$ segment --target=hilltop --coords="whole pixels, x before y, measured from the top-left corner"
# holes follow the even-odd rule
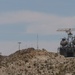
[[[39,48],[39,50],[32,48],[27,48],[29,49],[24,49],[16,51],[15,53],[11,54],[8,56],[4,56],[0,55],[0,75],[75,75],[75,58],[71,57],[73,58],[66,58],[63,56],[57,53],[49,52],[48,51],[44,49],[40,50]]]

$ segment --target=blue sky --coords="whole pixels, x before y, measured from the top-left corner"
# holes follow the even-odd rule
[[[50,13],[64,16],[73,16],[75,11],[74,6],[75,8],[75,1],[73,0],[46,0],[48,1],[44,0],[20,0],[22,1],[18,0],[12,0],[14,1],[8,0],[0,0],[0,12],[16,11],[19,10],[28,10],[40,12]]]
[[[59,28],[68,28],[72,27],[71,28],[75,27],[75,0],[0,0],[0,49],[2,53],[2,54],[6,55],[10,54],[14,52],[18,49],[18,43],[16,42],[20,41],[22,42],[21,45],[21,49],[29,47],[33,47],[38,48],[36,47],[37,39],[37,33],[39,37],[39,47],[40,49],[43,48],[47,49],[49,51],[54,51],[56,52],[59,45],[60,39],[61,41],[60,37],[61,38],[66,34],[64,33],[59,33],[55,31]]]

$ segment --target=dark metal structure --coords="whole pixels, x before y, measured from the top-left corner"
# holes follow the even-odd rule
[[[69,28],[65,29],[59,29],[56,31],[65,31],[67,33],[68,37],[64,38],[62,38],[62,40],[60,42],[60,48],[59,46],[58,50],[60,54],[65,56],[66,57],[75,57],[75,37],[72,33],[72,31],[75,31],[75,28]]]

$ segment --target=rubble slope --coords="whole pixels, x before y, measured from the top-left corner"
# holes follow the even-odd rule
[[[17,51],[14,53],[8,56],[1,56],[0,54],[0,75],[75,75],[75,58],[64,58],[66,57],[59,55],[61,54],[49,52],[44,49],[40,50],[37,50],[33,48],[27,48],[29,49],[25,49]]]

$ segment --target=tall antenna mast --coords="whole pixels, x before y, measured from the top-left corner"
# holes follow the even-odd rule
[[[37,51],[39,49],[38,42],[38,33],[37,36]]]

